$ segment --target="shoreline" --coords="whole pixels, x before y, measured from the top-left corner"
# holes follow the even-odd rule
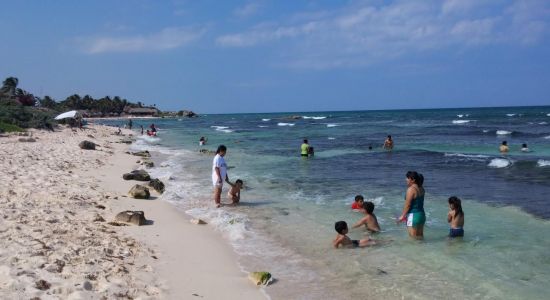
[[[267,295],[249,281],[245,273],[239,269],[235,252],[210,225],[193,225],[186,214],[160,198],[154,192],[152,200],[138,200],[125,196],[131,186],[139,182],[122,180],[122,174],[137,169],[137,157],[126,154],[129,145],[117,143],[123,136],[112,135],[110,127],[93,125],[82,131],[65,128],[53,133],[42,131],[30,131],[35,142],[20,142],[17,135],[0,138],[1,150],[0,166],[4,168],[0,188],[0,206],[4,215],[0,219],[2,242],[0,257],[0,298],[60,297],[65,298],[97,298],[103,296],[109,298],[124,296],[145,299],[195,299],[199,297],[213,298],[266,299]],[[150,225],[138,226],[112,226],[107,224],[119,212],[126,210],[143,210]],[[100,145],[96,150],[80,150],[77,143],[85,139]],[[122,129],[126,137],[132,131]]]

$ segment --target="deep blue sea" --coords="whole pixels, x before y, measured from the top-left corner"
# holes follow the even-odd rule
[[[167,192],[161,197],[191,215],[205,219],[220,232],[234,248],[244,271],[269,270],[278,281],[265,290],[274,299],[545,299],[550,292],[550,119],[550,107],[528,107],[295,113],[203,115],[198,118],[135,120],[134,126],[155,124],[160,129],[158,138],[139,137],[133,148],[157,151],[160,164],[150,172],[167,182]],[[350,226],[362,216],[349,208],[356,193],[375,203],[375,211],[383,231],[372,238],[387,242],[383,246],[361,249],[333,249],[330,244],[335,235],[334,222],[345,219]],[[427,222],[424,242],[409,240],[404,226],[393,221],[402,210],[406,188],[405,172],[414,169],[425,176]],[[211,176],[212,155],[199,153],[200,148],[214,150],[220,144],[226,145],[230,180],[243,179],[245,183],[240,206],[214,209],[212,197]],[[465,236],[463,240],[448,240],[447,198],[454,195],[462,199],[465,213]],[[315,151],[314,158],[302,159],[299,152],[302,138],[308,138]],[[384,151],[382,145],[387,134],[393,135],[395,146],[392,152]],[[348,235],[355,240],[368,234],[362,229],[353,229]],[[511,151],[505,155],[499,154],[498,147],[506,139]],[[208,145],[200,147],[198,141],[201,136],[208,138]],[[522,143],[527,143],[531,153],[520,152]]]

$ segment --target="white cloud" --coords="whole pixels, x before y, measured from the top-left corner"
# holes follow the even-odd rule
[[[247,4],[234,10],[234,14],[239,17],[248,17],[255,14],[262,8],[263,4],[259,2],[251,2]]]
[[[206,31],[202,28],[178,27],[163,28],[160,32],[145,35],[123,36],[112,36],[94,37],[78,38],[77,42],[85,53],[92,54],[96,54],[114,52],[122,53],[123,52],[145,52],[169,50],[185,46],[197,39]]]
[[[464,0],[448,0],[442,3],[438,1],[397,1],[376,5],[369,1],[357,1],[336,10],[321,13],[309,12],[298,13],[299,17],[290,16],[277,23],[266,23],[255,26],[246,31],[219,36],[216,41],[220,47],[250,47],[263,44],[276,46],[280,43],[285,48],[279,58],[282,66],[319,69],[362,66],[402,56],[408,54],[447,48],[460,50],[465,47],[480,47],[484,45],[497,43],[509,45],[535,43],[543,39],[547,32],[549,20],[548,3],[541,0],[514,1],[510,0],[488,0],[484,1]]]

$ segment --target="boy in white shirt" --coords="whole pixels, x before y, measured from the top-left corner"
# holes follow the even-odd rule
[[[214,200],[217,208],[221,206],[221,194],[224,180],[229,183],[229,179],[227,173],[227,165],[224,159],[225,153],[226,155],[227,150],[226,146],[220,145],[216,151],[216,155],[213,160],[212,175],[212,180],[214,188]]]

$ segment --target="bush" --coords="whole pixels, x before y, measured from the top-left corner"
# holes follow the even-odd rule
[[[20,132],[24,131],[23,129],[17,126],[12,124],[8,124],[6,123],[0,122],[0,133],[5,132]]]
[[[42,111],[33,107],[27,107],[19,105],[0,104],[0,123],[10,124],[22,128],[37,128],[42,129],[47,128],[51,128],[55,121],[52,119],[54,112]]]

